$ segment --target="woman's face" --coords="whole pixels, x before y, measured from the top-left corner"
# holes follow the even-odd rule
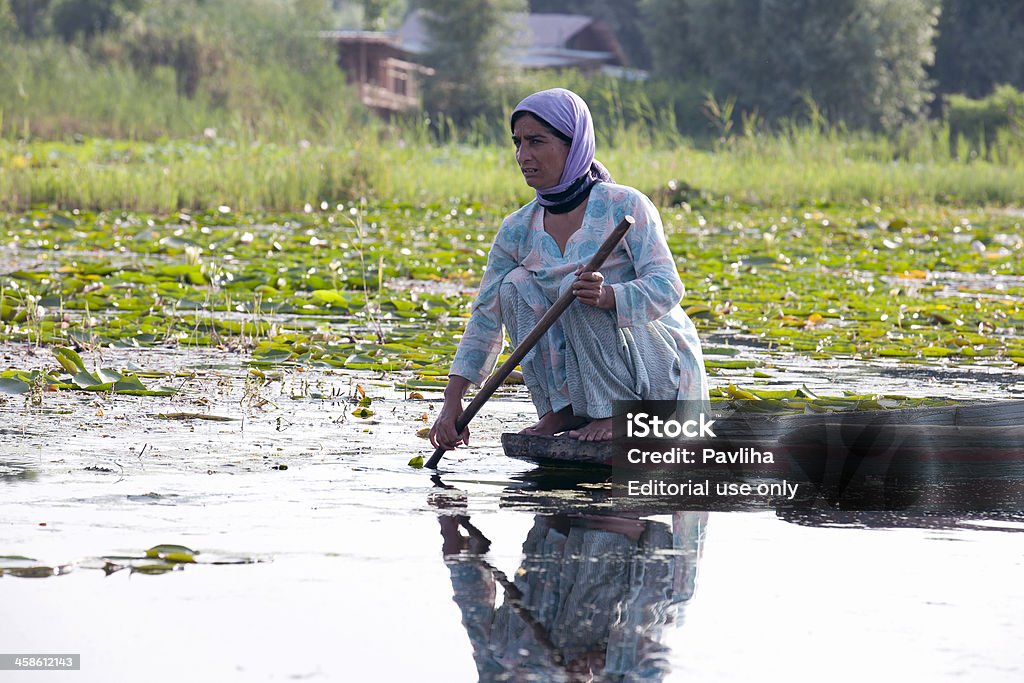
[[[542,190],[558,185],[571,147],[554,135],[532,115],[524,114],[516,120],[513,131],[513,139],[516,149],[516,158],[526,183],[535,189]]]

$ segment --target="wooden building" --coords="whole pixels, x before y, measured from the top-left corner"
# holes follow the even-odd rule
[[[365,105],[381,113],[410,111],[420,107],[419,78],[435,73],[423,63],[431,48],[430,37],[422,18],[422,10],[411,12],[397,32],[342,30],[320,32],[321,37],[336,43],[338,51],[338,63],[348,76],[350,82],[358,85],[360,97]],[[625,55],[615,35],[603,22],[586,16],[562,14],[519,14],[512,17],[516,38],[501,59],[511,68],[527,69],[577,69],[591,74],[606,69],[620,69],[626,65]]]

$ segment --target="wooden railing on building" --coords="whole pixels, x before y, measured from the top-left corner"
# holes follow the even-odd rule
[[[364,105],[377,109],[395,112],[401,112],[420,108],[420,98],[418,77],[422,75],[433,75],[434,70],[415,63],[394,58],[389,58],[381,61],[375,82],[365,82],[360,84],[360,98]]]

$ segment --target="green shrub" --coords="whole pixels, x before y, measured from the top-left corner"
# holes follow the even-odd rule
[[[1002,140],[1011,142],[1014,138],[1024,143],[1024,92],[1019,91],[1008,84],[997,87],[991,95],[981,99],[972,99],[962,95],[951,95],[948,99],[948,107],[946,115],[950,130],[951,142],[969,146],[971,151],[982,156],[991,157],[990,151]]]
[[[150,4],[120,29],[67,44],[53,37],[0,40],[0,134],[61,139],[76,135],[142,139],[195,136],[214,128],[218,134],[287,141],[316,138],[334,132],[366,127],[368,116],[348,87],[328,44],[315,37],[316,21],[275,0],[206,0]]]

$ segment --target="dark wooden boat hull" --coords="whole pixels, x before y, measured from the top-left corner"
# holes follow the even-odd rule
[[[716,427],[719,439],[699,441],[580,442],[566,437],[540,437],[506,433],[501,438],[506,455],[546,467],[607,469],[609,480],[699,481],[705,477],[712,482],[730,480],[800,483],[802,490],[837,499],[841,495],[860,497],[862,504],[886,508],[893,501],[931,501],[931,506],[955,506],[959,509],[980,509],[991,503],[1003,510],[1024,507],[1024,400],[943,408],[767,418],[746,415],[723,417]],[[721,460],[683,464],[630,463],[623,457],[629,448],[664,452],[670,445],[683,445],[701,455],[704,448],[742,455],[723,464]],[[881,498],[862,503],[881,490]],[[747,456],[771,452],[772,458]]]
[[[716,418],[716,430],[731,446],[778,450],[806,457],[808,453],[835,451],[844,455],[860,450],[864,456],[898,452],[911,459],[981,465],[1006,463],[1021,460],[1024,455],[1024,400],[1017,400],[928,408],[782,416],[763,416],[756,413],[737,413]],[[553,437],[507,433],[502,435],[502,445],[507,456],[550,466],[610,464],[620,444],[608,442],[583,442],[563,436]]]

